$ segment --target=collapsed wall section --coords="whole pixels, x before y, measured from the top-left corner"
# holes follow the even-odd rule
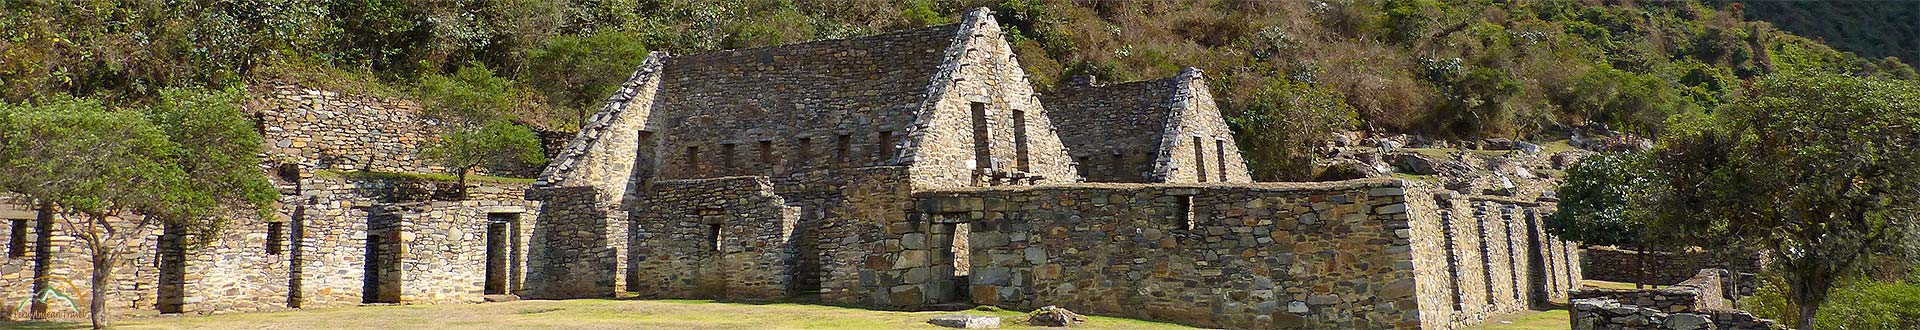
[[[632,221],[634,228],[632,271],[636,280],[629,283],[631,290],[650,297],[697,298],[740,300],[771,300],[787,296],[790,281],[789,262],[793,257],[791,242],[799,216],[799,206],[788,206],[784,198],[775,194],[768,177],[727,177],[708,179],[658,181],[651,184]]]
[[[956,294],[975,303],[1021,309],[1052,305],[1095,314],[1162,320],[1205,326],[1244,328],[1420,328],[1410,233],[1410,209],[1398,180],[1370,180],[1311,184],[1254,184],[1221,186],[1095,184],[925,192],[917,192],[913,224],[967,223],[970,270],[965,291]],[[929,248],[915,254],[939,256],[948,245],[928,244]],[[923,286],[938,289],[941,278]]]

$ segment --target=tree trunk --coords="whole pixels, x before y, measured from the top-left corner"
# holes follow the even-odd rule
[[[1647,252],[1645,246],[1641,244],[1635,244],[1636,256],[1636,289],[1641,289],[1645,288],[1647,281],[1647,275],[1646,256]]]
[[[466,167],[458,171],[457,176],[457,193],[459,198],[463,200],[467,198],[467,179],[468,173],[473,169],[470,167]]]
[[[1789,287],[1790,299],[1798,309],[1799,317],[1796,329],[1807,330],[1813,330],[1818,310],[1828,297],[1826,297],[1833,284],[1833,278],[1815,271],[1805,271],[1811,269],[1820,269],[1817,267],[1797,267],[1797,271],[1791,271],[1787,273]]]
[[[88,312],[92,325],[92,329],[98,330],[108,328],[108,321],[105,316],[107,287],[109,284],[112,267],[112,259],[113,248],[104,243],[96,243],[92,253],[92,273],[90,277],[90,286],[91,294],[88,300]]]
[[[1798,307],[1799,311],[1798,324],[1795,329],[1804,330],[1814,330],[1815,320],[1819,306],[1818,304],[1803,304]]]
[[[51,257],[51,245],[54,216],[53,204],[48,201],[40,201],[36,217],[35,232],[32,290],[29,294],[30,304],[30,317],[37,320],[45,318],[48,306],[41,296],[50,287]]]

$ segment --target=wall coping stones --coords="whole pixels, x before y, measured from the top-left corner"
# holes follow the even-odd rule
[[[989,191],[1003,191],[1007,192],[1068,190],[1081,189],[1103,189],[1127,191],[1153,189],[1197,189],[1201,191],[1242,189],[1260,192],[1277,192],[1323,190],[1345,190],[1383,188],[1400,188],[1404,190],[1408,185],[1404,180],[1389,178],[1368,178],[1342,181],[1318,182],[1268,182],[1228,184],[1210,183],[1203,184],[1165,183],[1065,183],[1030,186],[1007,186],[933,189],[917,191],[914,195],[961,195]],[[1404,195],[1402,191],[1393,195]]]

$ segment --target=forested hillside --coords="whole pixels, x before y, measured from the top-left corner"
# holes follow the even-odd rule
[[[523,125],[563,130],[576,126],[650,50],[681,54],[854,36],[947,23],[973,7],[991,7],[1033,79],[1044,90],[1073,75],[1092,74],[1107,82],[1170,76],[1185,65],[1204,69],[1262,180],[1302,178],[1305,141],[1339,128],[1411,133],[1443,138],[1560,138],[1566,128],[1599,125],[1626,132],[1657,133],[1670,116],[1710,111],[1729,101],[1747,81],[1771,72],[1813,71],[1914,80],[1916,71],[1902,62],[1864,58],[1739,17],[1737,3],[1724,10],[1696,2],[1443,1],[1423,0],[1346,1],[792,0],[691,1],[537,0],[471,1],[384,0],[62,1],[0,0],[0,98],[13,103],[33,103],[66,96],[98,98],[115,107],[151,103],[164,86],[201,85],[217,88],[266,81],[288,81],[355,92],[442,99],[476,85],[492,94],[472,99],[506,111],[501,115]]]
[[[1828,1],[1760,1],[1741,4],[1746,18],[1769,22],[1784,30],[1821,41],[1838,49],[1854,52],[1873,59],[1895,57],[1911,65],[1920,59],[1920,24],[1914,24],[1920,17],[1920,2],[1908,1],[1882,1],[1865,4]],[[1716,6],[1731,5],[1730,1]]]

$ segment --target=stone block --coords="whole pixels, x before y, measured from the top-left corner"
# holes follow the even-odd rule
[[[969,315],[963,314],[954,314],[935,317],[929,320],[928,323],[939,326],[952,328],[975,329],[999,328],[1001,323],[1001,318],[997,317]]]

